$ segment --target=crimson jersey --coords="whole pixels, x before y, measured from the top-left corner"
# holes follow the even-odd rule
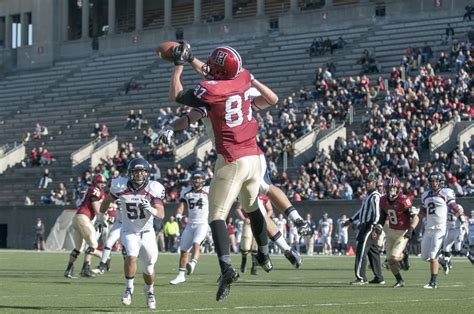
[[[252,117],[251,100],[251,80],[250,73],[245,69],[238,77],[232,80],[207,80],[200,83],[194,90],[194,95],[199,99],[207,104],[208,115],[214,132],[216,151],[224,157],[227,162],[231,162],[242,157],[262,154],[256,142],[258,128],[256,120]]]
[[[90,186],[77,212],[77,214],[83,214],[87,216],[91,221],[95,218],[95,213],[92,207],[92,203],[94,202],[103,200],[105,197],[105,193],[101,190],[98,196],[95,191],[96,187],[92,186]]]
[[[402,230],[406,230],[409,228],[410,220],[410,215],[409,210],[412,206],[412,200],[407,196],[401,193],[400,193],[393,203],[389,201],[387,195],[383,195],[380,200],[380,207],[382,211],[382,215],[381,220],[385,220],[388,215],[389,226],[391,229]]]

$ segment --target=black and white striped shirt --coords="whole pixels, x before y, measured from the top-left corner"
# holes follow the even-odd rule
[[[374,190],[364,199],[362,205],[358,211],[351,217],[351,221],[359,220],[361,224],[362,223],[371,224],[376,224],[380,217],[380,207],[379,207],[381,195],[377,190]]]

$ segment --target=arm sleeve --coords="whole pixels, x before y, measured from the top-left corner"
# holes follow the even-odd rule
[[[372,204],[371,205],[374,210],[374,224],[378,223],[378,222],[380,218],[380,195],[375,194],[371,201]]]
[[[182,91],[178,94],[175,101],[181,104],[196,108],[202,107],[206,107],[206,103],[201,100],[195,96],[194,91],[190,89],[186,91],[187,92]]]

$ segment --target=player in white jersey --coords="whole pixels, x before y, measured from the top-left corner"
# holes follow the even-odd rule
[[[453,212],[448,210],[447,229],[446,234],[444,238],[443,245],[443,254],[439,258],[439,262],[447,276],[452,267],[451,259],[453,252],[460,252],[462,243],[465,235],[467,231],[467,226],[461,223],[459,219],[458,219]],[[458,204],[460,213],[465,214],[462,206]]]
[[[200,171],[196,171],[191,175],[192,187],[185,187],[182,191],[180,197],[180,203],[175,217],[179,220],[182,218],[185,208],[187,208],[189,221],[185,228],[181,237],[180,248],[179,272],[176,278],[169,282],[173,285],[179,284],[185,281],[185,271],[188,276],[192,274],[199,259],[201,248],[201,244],[205,239],[209,229],[208,219],[209,213],[209,202],[208,198],[209,190],[209,186],[204,186],[205,182],[205,177],[204,173]],[[188,255],[192,249],[191,261],[188,262]]]
[[[467,256],[471,263],[474,265],[474,210],[472,210],[471,213],[470,217],[468,221],[468,249]]]
[[[114,204],[116,208],[115,211],[115,216],[112,227],[111,227],[104,245],[104,248],[102,252],[102,256],[99,265],[97,269],[97,273],[102,274],[106,271],[110,270],[111,257],[110,259],[111,250],[115,243],[120,239],[120,235],[122,223],[121,212],[118,199]]]
[[[331,255],[332,253],[332,244],[331,244],[333,228],[333,219],[328,217],[328,213],[324,213],[323,218],[319,220],[318,225],[318,232],[321,238],[321,240],[323,244],[323,254],[327,255]]]
[[[337,237],[338,249],[340,253],[341,254],[345,255],[347,251],[348,235],[348,227],[344,225],[347,220],[348,220],[347,216],[344,213],[337,221]]]
[[[128,178],[121,178],[113,179],[110,187],[110,191],[101,205],[101,211],[104,212],[108,209],[110,203],[119,200],[122,213],[122,225],[120,239],[125,255],[124,271],[126,280],[126,288],[121,300],[123,305],[130,305],[134,289],[134,279],[137,268],[137,260],[139,258],[145,284],[145,293],[147,305],[150,309],[156,309],[156,303],[154,295],[154,285],[155,273],[154,268],[158,255],[158,250],[153,227],[154,216],[159,219],[164,219],[164,212],[163,201],[165,194],[165,189],[161,184],[155,181],[149,180],[151,167],[145,159],[141,158],[135,158],[130,161],[127,168]]]
[[[462,214],[456,201],[454,191],[444,187],[444,175],[440,172],[433,172],[428,176],[429,186],[429,190],[423,193],[421,198],[422,204],[422,210],[420,210],[420,214],[426,217],[426,222],[421,245],[421,256],[423,260],[430,262],[431,280],[424,288],[431,289],[437,288],[437,278],[439,267],[438,255],[441,248],[442,242],[446,233],[446,229],[448,216],[448,210],[452,212],[464,224],[466,219]]]

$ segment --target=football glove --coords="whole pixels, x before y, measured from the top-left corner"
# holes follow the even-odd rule
[[[150,201],[146,198],[142,198],[138,206],[141,210],[150,212],[151,214],[155,215],[156,211],[156,209],[151,205]]]
[[[409,240],[412,238],[413,233],[413,229],[409,228],[404,235],[404,239],[405,238]]]
[[[188,60],[191,59],[192,60],[195,58],[193,58],[191,53],[190,46],[187,42],[180,42],[180,44],[173,49],[174,64],[177,65],[184,65],[185,61],[192,62]]]
[[[167,145],[173,144],[172,143],[173,141],[174,131],[172,127],[168,125],[169,126],[165,126],[162,130],[159,131],[157,139],[154,141],[158,143],[163,143]]]

